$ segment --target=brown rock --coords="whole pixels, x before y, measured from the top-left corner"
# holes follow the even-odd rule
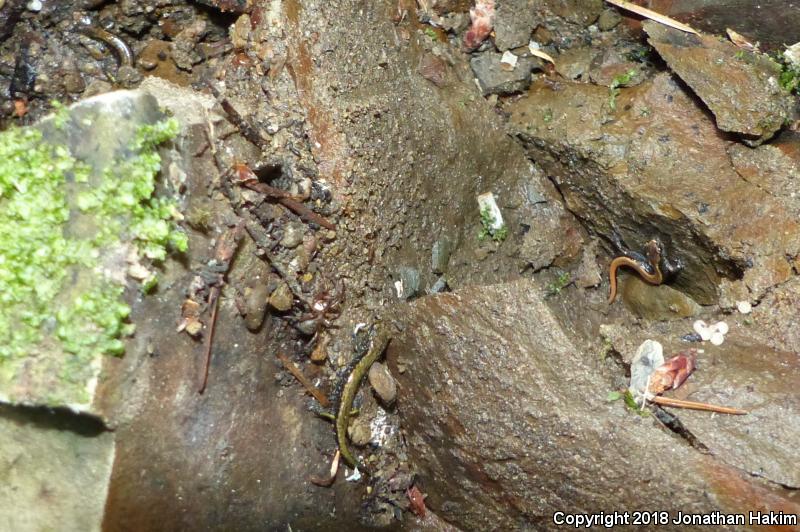
[[[596,21],[602,12],[604,3],[602,0],[546,0],[545,4],[549,7],[552,12],[568,21],[582,26],[587,27]]]
[[[353,445],[360,447],[367,445],[371,439],[371,432],[370,423],[366,416],[360,415],[351,419],[350,425],[348,427],[348,436]]]
[[[245,324],[250,331],[255,331],[260,328],[266,314],[267,306],[267,301],[270,294],[269,289],[266,283],[260,283],[250,288],[246,288],[244,293],[245,299]]]
[[[622,287],[621,294],[626,307],[639,317],[657,321],[680,319],[697,315],[701,311],[701,307],[690,298],[681,292],[667,285],[654,286],[647,283],[636,275],[628,275],[620,278]]]
[[[779,80],[781,72],[780,66],[765,55],[742,50],[730,42],[711,35],[692,35],[649,20],[642,25],[649,37],[648,42],[653,45],[672,70],[681,77],[714,113],[718,127],[723,130],[742,134],[747,137],[751,144],[758,144],[771,137],[791,114],[794,103],[793,97],[780,87]]]
[[[601,270],[597,263],[598,243],[596,240],[591,240],[588,245],[584,246],[581,262],[576,273],[576,285],[582,288],[587,288],[597,286],[602,282],[602,277]]]
[[[628,412],[620,402],[606,403],[604,392],[612,387],[563,330],[543,299],[543,288],[527,280],[423,298],[398,309],[394,319],[402,328],[389,346],[388,357],[390,367],[401,352],[408,368],[398,377],[402,419],[412,459],[429,496],[426,503],[451,523],[469,530],[536,528],[565,504],[575,507],[600,508],[630,500],[674,513],[690,506],[700,513],[715,510],[729,483],[711,483],[707,469],[724,470],[742,487],[747,486],[747,496],[733,501],[726,499],[727,511],[745,511],[748,505],[769,504],[759,481],[726,465],[728,455],[704,456],[654,424]],[[760,388],[750,392],[742,385],[762,382],[752,374],[737,374],[722,356],[713,367],[703,366],[710,380],[726,377],[729,390],[736,380],[737,398],[729,401],[735,406],[758,409],[758,415],[728,419],[728,443],[718,443],[722,452],[737,445],[765,445],[783,465],[796,454],[787,447],[796,429],[781,430],[779,446],[772,446],[765,434],[750,437],[765,415],[771,424],[787,420],[774,410],[779,396],[764,403]],[[703,398],[721,403],[721,386]],[[762,465],[767,452],[758,458],[740,465]],[[773,500],[773,504],[790,503],[786,493]],[[719,418],[704,416],[709,429]]]
[[[616,111],[609,112],[609,89],[584,84],[560,83],[555,88],[537,80],[526,97],[510,106],[512,127],[528,148],[528,152],[554,179],[571,211],[583,219],[594,233],[609,238],[616,227],[627,243],[643,243],[659,234],[672,255],[681,259],[686,265],[673,284],[700,304],[715,304],[721,276],[733,280],[743,276],[755,299],[769,287],[787,280],[793,274],[786,258],[800,254],[800,224],[787,208],[762,189],[742,179],[732,167],[728,150],[729,142],[720,138],[703,108],[664,73],[633,88],[621,89],[616,99]],[[541,108],[551,108],[550,121],[542,116]]]
[[[278,311],[283,312],[290,310],[293,304],[293,295],[288,285],[284,282],[281,282],[269,297],[269,303],[271,307]]]
[[[386,366],[378,362],[374,362],[371,367],[368,374],[370,384],[377,395],[385,405],[391,405],[395,400],[397,392],[396,384],[394,379]]]

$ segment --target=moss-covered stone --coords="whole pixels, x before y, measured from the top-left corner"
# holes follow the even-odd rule
[[[175,225],[181,216],[174,199],[153,196],[161,160],[156,146],[178,134],[178,122],[168,119],[136,127],[124,152],[116,151],[113,164],[97,168],[91,157],[74,156],[67,141],[60,143],[47,140],[47,128],[12,129],[0,134],[0,362],[0,396],[5,400],[77,405],[89,403],[91,383],[99,370],[98,355],[123,355],[125,337],[133,333],[134,325],[126,321],[131,311],[124,298],[128,264],[166,259],[168,250],[186,251],[188,237]],[[67,109],[60,109],[48,125],[70,140],[70,126],[75,119]],[[32,393],[29,386],[45,387]]]

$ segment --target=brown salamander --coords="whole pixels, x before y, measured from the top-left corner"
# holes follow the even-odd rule
[[[621,267],[628,267],[637,272],[643,280],[654,285],[659,285],[674,277],[684,266],[678,261],[670,261],[665,256],[662,243],[657,239],[651,239],[645,246],[645,254],[633,252],[624,252],[620,240],[615,235],[614,242],[623,254],[613,259],[609,267],[610,292],[608,300],[609,304],[613,303],[617,294],[617,270]]]

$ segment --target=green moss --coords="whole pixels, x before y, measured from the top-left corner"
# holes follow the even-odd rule
[[[634,68],[613,78],[609,88],[609,106],[612,111],[616,110],[616,99],[620,92],[620,87],[624,86],[630,83],[637,72]]]
[[[546,298],[552,297],[558,294],[566,287],[573,282],[573,280],[569,272],[561,272],[558,276],[554,282],[549,284],[546,290],[545,297]]]
[[[78,383],[86,376],[86,366],[96,354],[121,355],[124,350],[123,338],[133,332],[133,325],[125,322],[131,308],[123,300],[124,285],[99,273],[110,253],[133,240],[141,254],[155,260],[164,260],[168,249],[186,251],[187,236],[176,227],[180,215],[174,200],[153,197],[160,159],[155,146],[178,133],[176,120],[166,120],[155,125],[141,127],[131,149],[135,156],[96,173],[72,156],[66,147],[48,144],[37,129],[12,129],[0,134],[0,334],[0,373],[10,378],[9,370],[22,360],[37,353],[62,351],[69,358],[62,365],[61,378]],[[56,126],[67,121],[61,108],[56,115]],[[128,267],[125,263],[111,266],[112,270]]]
[[[495,222],[496,222],[490,207],[485,207],[480,210],[481,229],[478,235],[478,239],[482,241],[489,237],[496,242],[502,242],[508,237],[508,227],[504,224],[498,228],[494,228]]]

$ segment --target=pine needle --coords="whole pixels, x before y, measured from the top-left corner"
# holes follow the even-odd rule
[[[605,0],[609,3],[621,8],[635,13],[646,18],[650,19],[665,25],[688,33],[697,34],[698,32],[689,26],[671,18],[648,9],[637,5],[625,0]]]

